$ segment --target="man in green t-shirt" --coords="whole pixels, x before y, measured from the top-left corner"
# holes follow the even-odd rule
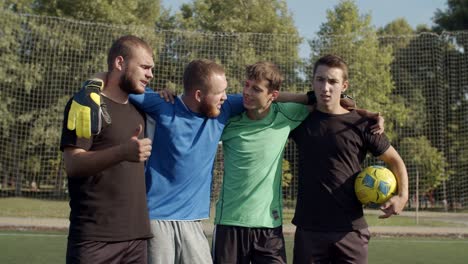
[[[213,244],[213,255],[214,263],[286,263],[285,245],[282,230],[282,193],[281,188],[283,152],[289,133],[303,121],[309,114],[309,110],[306,105],[293,103],[279,103],[273,102],[277,99],[283,78],[276,65],[269,62],[259,62],[246,67],[247,80],[243,90],[243,100],[246,111],[241,114],[230,119],[224,130],[222,137],[224,156],[224,173],[222,189],[216,207],[215,228]]]

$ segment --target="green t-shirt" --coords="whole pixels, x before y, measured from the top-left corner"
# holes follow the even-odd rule
[[[215,224],[230,225],[248,227],[260,227],[273,228],[282,225],[282,192],[281,188],[283,151],[289,135],[290,131],[297,127],[309,114],[308,108],[304,105],[292,103],[273,103],[267,116],[260,120],[251,120],[243,113],[230,119],[228,124],[225,128],[222,137],[224,157],[224,172],[223,183],[219,199],[216,206]]]

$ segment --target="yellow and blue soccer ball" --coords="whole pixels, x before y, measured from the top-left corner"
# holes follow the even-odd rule
[[[373,165],[366,168],[359,173],[355,181],[355,192],[358,199],[361,203],[365,205],[370,204],[380,204],[384,203],[394,195],[396,191],[397,187],[397,182],[395,177],[393,173],[388,169],[382,166]]]

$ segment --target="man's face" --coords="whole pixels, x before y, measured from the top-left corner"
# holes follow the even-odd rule
[[[243,90],[243,104],[247,111],[251,110],[255,110],[261,112],[269,108],[274,98],[274,94],[269,92],[268,87],[267,89],[268,81],[266,80],[257,81],[255,80],[246,80]]]
[[[313,81],[313,86],[317,99],[317,108],[324,112],[329,112],[338,109],[340,106],[340,99],[341,93],[345,91],[348,86],[348,82],[343,80],[343,73],[342,69],[338,68],[331,68],[327,66],[323,65],[319,65],[316,70]]]
[[[227,82],[225,74],[213,74],[210,79],[210,88],[206,92],[202,92],[201,95],[200,108],[200,112],[210,118],[217,117],[220,113],[221,106],[227,98],[226,94]]]
[[[120,80],[119,85],[122,90],[129,94],[140,94],[145,92],[145,88],[153,77],[152,70],[154,66],[153,58],[150,52],[143,48],[139,47],[133,51],[132,56],[128,60],[124,62],[125,64]]]

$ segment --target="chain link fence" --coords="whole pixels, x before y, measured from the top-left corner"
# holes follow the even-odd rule
[[[440,34],[426,33],[402,36],[381,36],[365,33],[352,36],[335,36],[302,38],[286,35],[239,33],[209,33],[178,31],[156,31],[152,28],[98,24],[61,18],[14,14],[2,11],[0,18],[0,197],[29,197],[51,199],[67,199],[67,180],[59,147],[64,105],[71,95],[79,89],[81,82],[94,73],[106,70],[107,51],[114,39],[125,34],[135,34],[145,39],[154,49],[155,77],[151,84],[155,89],[168,88],[181,92],[183,67],[194,58],[208,58],[220,62],[226,69],[230,93],[241,92],[245,65],[261,60],[269,60],[278,64],[286,78],[282,91],[304,92],[310,89],[309,77],[313,60],[326,53],[335,53],[343,57],[350,66],[350,91],[360,107],[382,112],[386,119],[386,133],[407,164],[410,181],[410,207],[433,208],[455,211],[468,207],[468,107],[468,57],[465,50],[468,44],[468,32],[453,32]],[[286,207],[294,207],[297,187],[297,153],[293,142],[289,142],[286,149],[283,170],[283,190]],[[222,180],[223,160],[220,146],[215,165],[212,199],[216,200]],[[311,49],[310,58],[299,57],[299,46],[308,44]],[[369,158],[364,165],[378,163],[375,159]]]

